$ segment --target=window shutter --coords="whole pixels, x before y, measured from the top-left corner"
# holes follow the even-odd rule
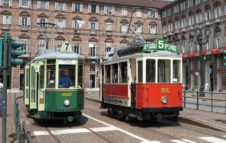
[[[63,28],[67,27],[66,26],[66,20],[63,20]]]
[[[91,22],[89,20],[88,25],[88,29],[92,30],[91,29]]]
[[[66,11],[66,5],[67,4],[63,3],[63,11]]]
[[[88,13],[91,13],[91,5],[89,3],[88,8]]]
[[[31,5],[31,0],[29,0],[28,3],[28,7],[32,6]]]
[[[107,14],[107,6],[104,6],[104,14]]]
[[[41,3],[40,1],[37,1],[37,7],[38,9],[42,7],[41,6],[40,7]]]
[[[47,0],[46,5],[46,9],[49,9],[49,2]]]
[[[0,0],[0,5],[2,5],[2,0]]]
[[[29,17],[28,17],[28,24],[29,26],[31,22],[31,18]]]
[[[19,17],[19,25],[22,25],[22,17]]]
[[[72,27],[74,30],[75,26],[75,21],[73,19],[72,23]]]
[[[97,22],[95,22],[95,30],[98,30],[99,28],[99,23]]]
[[[75,10],[75,3],[72,3],[72,12],[76,11]]]
[[[19,7],[22,7],[22,0],[19,0]],[[0,4],[2,1],[4,0],[0,0]],[[1,5],[2,5],[2,4],[1,3]]]
[[[81,2],[80,7],[80,12],[83,12],[83,4]]]
[[[58,22],[58,20],[56,18],[55,21],[56,27],[59,27]]]
[[[99,13],[99,5],[96,5],[96,13]]]
[[[12,0],[9,0],[9,6],[12,6]]]
[[[112,6],[112,15],[116,14],[115,13],[115,8],[116,7]]]
[[[58,2],[55,2],[55,9],[58,10],[57,8]]]

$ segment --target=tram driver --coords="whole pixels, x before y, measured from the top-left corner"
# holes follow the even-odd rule
[[[72,82],[70,78],[66,73],[65,69],[61,69],[63,70],[60,70],[60,74],[59,85],[60,88],[70,88],[68,87],[72,86],[73,83]]]

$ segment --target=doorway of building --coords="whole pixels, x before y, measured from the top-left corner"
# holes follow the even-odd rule
[[[95,88],[95,74],[91,74],[90,76],[89,83],[89,88]]]

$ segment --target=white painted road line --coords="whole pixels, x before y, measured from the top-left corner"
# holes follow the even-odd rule
[[[146,139],[136,135],[127,131],[112,125],[105,122],[97,119],[88,115],[83,113],[83,117],[84,116],[91,119],[103,124],[107,126],[112,127],[130,136],[137,139],[142,141],[143,142],[147,143],[152,142]]]
[[[180,143],[186,143],[186,142],[179,140],[171,140],[171,142]]]
[[[100,132],[111,131],[118,130],[116,128],[112,127],[100,127],[96,128],[91,128],[89,129],[95,132]]]
[[[85,128],[78,128],[74,129],[67,129],[63,130],[51,131],[52,134],[56,135],[67,134],[80,133],[84,133],[91,132],[91,131]]]
[[[189,139],[182,139],[182,141],[185,141],[187,143],[196,143],[196,142],[188,140]]]
[[[33,134],[35,136],[41,136],[48,135],[50,134],[46,131],[34,131]]]
[[[226,143],[226,140],[221,139],[213,137],[199,137],[199,138],[209,142],[216,143]]]

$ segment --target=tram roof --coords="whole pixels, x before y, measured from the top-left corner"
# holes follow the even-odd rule
[[[49,52],[45,53],[34,58],[33,61],[48,59],[82,59],[85,57],[83,56],[82,56],[76,53],[70,53],[54,52]]]
[[[182,56],[183,55],[174,53],[167,51],[152,51],[154,52],[146,53],[138,53],[130,55],[123,56],[121,57],[113,55],[115,56],[111,57],[108,57],[110,58],[103,62],[104,63],[109,63],[113,62],[122,61],[133,58],[147,57],[148,58],[182,58]]]

